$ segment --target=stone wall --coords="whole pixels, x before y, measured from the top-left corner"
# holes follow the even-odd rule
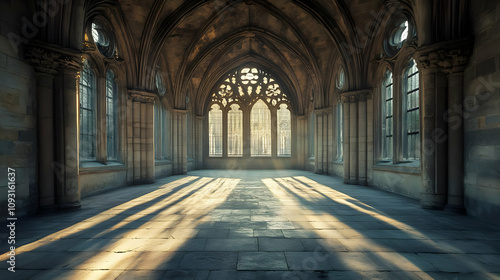
[[[7,167],[15,168],[16,196],[16,216],[36,212],[38,200],[37,169],[37,149],[35,80],[32,68],[21,59],[22,55],[13,46],[7,36],[15,30],[11,25],[18,21],[9,20],[11,16],[3,17],[3,13],[0,22],[1,31],[0,38],[0,158],[0,218],[7,215]],[[5,5],[10,6],[3,2],[0,6],[0,10],[6,11]]]
[[[480,1],[472,1],[472,13],[475,38],[474,50],[464,74],[465,87],[463,112],[464,122],[464,154],[465,164],[464,168],[465,198],[465,205],[470,215],[482,217],[500,223],[500,47],[500,3],[495,0],[484,0]]]

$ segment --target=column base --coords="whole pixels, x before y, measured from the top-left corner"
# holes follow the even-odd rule
[[[439,210],[443,210],[446,204],[446,196],[441,194],[425,193],[421,193],[421,200],[420,198],[421,207],[424,209]]]
[[[135,179],[133,183],[135,185],[147,184],[151,184],[155,182],[155,180],[151,178],[146,178],[144,179]]]
[[[346,184],[353,185],[357,185],[359,184],[358,180],[354,179],[344,179],[343,183]]]
[[[39,206],[37,210],[37,213],[40,214],[48,214],[53,213],[57,211],[57,206],[55,205],[46,205],[42,206]]]
[[[74,210],[78,210],[82,207],[81,206],[80,202],[70,202],[68,203],[62,203],[57,205],[57,209],[59,210],[70,211]]]
[[[461,215],[465,215],[466,213],[466,208],[462,206],[453,205],[447,204],[445,208],[445,211],[450,212]]]

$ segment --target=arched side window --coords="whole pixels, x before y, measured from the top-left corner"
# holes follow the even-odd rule
[[[116,160],[118,156],[118,137],[117,98],[117,84],[115,80],[115,76],[113,70],[108,70],[106,74],[106,116],[107,138],[107,160]]]
[[[403,110],[405,119],[403,123],[404,127],[403,155],[404,159],[419,159],[420,143],[420,123],[419,100],[419,72],[415,61],[412,59],[405,72],[404,79]]]
[[[383,137],[382,148],[382,159],[392,159],[393,151],[393,82],[392,71],[387,70],[385,74],[384,79],[382,85],[382,92],[383,100],[382,107],[383,116],[382,133]]]
[[[342,102],[339,102],[337,106],[337,155],[337,159],[342,161],[343,157],[343,110],[343,106]]]
[[[271,114],[269,109],[265,103],[261,100],[258,100],[253,107],[251,111],[251,156],[271,156]]]
[[[243,156],[243,114],[238,104],[232,104],[228,113],[228,156]]]
[[[80,101],[80,160],[85,161],[96,160],[96,87],[95,74],[86,60],[80,75],[79,87]]]
[[[222,119],[222,112],[218,104],[213,104],[209,113],[209,155],[212,156],[219,156],[219,157],[223,155],[223,139],[222,137],[223,133],[222,128],[223,130]]]
[[[287,156],[291,155],[291,114],[289,110],[285,104],[281,104],[277,112],[278,136],[278,150],[277,152],[279,156]]]

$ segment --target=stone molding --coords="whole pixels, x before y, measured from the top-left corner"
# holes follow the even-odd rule
[[[365,101],[371,97],[371,94],[372,90],[370,89],[366,89],[364,90],[360,90],[347,92],[343,92],[340,96],[341,101],[345,103],[355,103],[361,101]]]
[[[155,103],[155,100],[156,94],[151,92],[140,90],[129,89],[128,91],[129,97],[132,100],[137,102],[146,103]]]
[[[315,115],[329,114],[333,112],[333,108],[331,107],[327,107],[325,108],[315,109],[314,112]]]
[[[417,50],[414,56],[417,63],[420,69],[441,71],[448,74],[453,73],[463,72],[471,55],[472,42],[469,38],[456,41],[452,41],[440,43],[422,47]]]
[[[185,115],[189,112],[185,109],[181,109],[173,108],[170,110],[171,114],[184,115]]]
[[[73,49],[67,49],[41,42],[34,41],[25,48],[25,58],[34,68],[36,72],[45,74],[56,75],[59,70],[69,70],[80,71],[83,65],[83,62],[81,52]]]
[[[25,58],[34,68],[37,73],[43,73],[52,75],[56,75],[59,67],[59,59],[62,54],[42,48],[29,45],[25,50]]]

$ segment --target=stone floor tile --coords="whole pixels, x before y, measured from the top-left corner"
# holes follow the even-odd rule
[[[258,229],[254,230],[254,237],[284,237],[283,233],[281,229]]]
[[[197,235],[196,234],[196,238],[227,238],[229,234],[229,229],[200,229]]]
[[[250,238],[254,237],[254,231],[253,229],[249,229],[242,228],[238,229],[232,229],[229,231],[229,235],[228,238]]]
[[[488,271],[488,265],[476,260],[469,256],[464,254],[440,254],[422,253],[417,254],[428,262],[435,266],[440,270],[444,272],[468,273],[469,272],[484,272]]]
[[[258,238],[259,251],[289,251],[296,252],[305,251],[305,249],[299,239],[292,239],[272,238]]]
[[[199,170],[183,176],[176,176],[160,179],[154,184],[122,188],[83,199],[80,211],[25,217],[17,229],[16,278],[23,279],[216,279],[445,279],[500,279],[500,228],[476,219],[443,211],[433,211],[422,209],[417,201],[368,187],[345,185],[337,178],[293,170],[279,171],[233,171]],[[220,184],[209,184],[218,178],[239,179],[238,184],[219,191]],[[262,178],[277,180],[281,193],[262,183]],[[0,270],[0,279],[12,277],[7,270]],[[5,266],[8,255],[1,252],[0,261]]]
[[[314,252],[285,252],[286,259],[290,270],[295,270],[306,271],[310,270],[314,271],[323,270],[333,270],[333,266],[328,260],[328,255]]]
[[[286,261],[283,252],[241,252],[239,253],[237,269],[240,270],[286,270],[288,269]]]
[[[230,239],[208,239],[206,245],[204,249],[206,251],[257,251],[258,249],[257,240],[254,238],[232,238]]]
[[[238,253],[236,252],[187,252],[184,256],[182,260],[179,265],[179,269],[184,270],[236,270],[236,268]]]
[[[319,238],[319,235],[315,232],[308,230],[284,230],[286,229],[282,230],[284,237],[289,238]]]

